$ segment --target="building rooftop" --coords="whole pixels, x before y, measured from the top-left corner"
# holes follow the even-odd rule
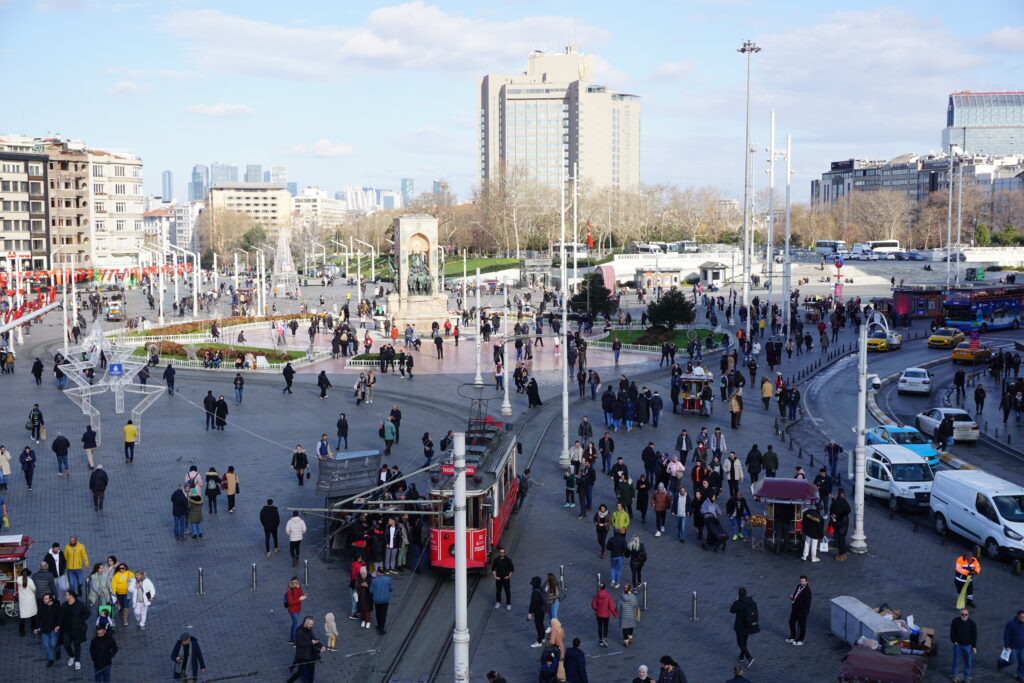
[[[247,189],[287,190],[287,184],[282,182],[257,182],[235,181],[229,181],[225,182],[218,182],[211,186],[210,190]]]

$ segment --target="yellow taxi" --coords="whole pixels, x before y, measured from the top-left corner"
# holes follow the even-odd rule
[[[929,348],[947,348],[952,349],[965,340],[965,336],[963,332],[955,328],[938,328],[928,339],[927,344]]]
[[[961,342],[952,352],[951,357],[954,363],[969,363],[976,364],[982,362],[988,362],[992,354],[991,348],[987,344],[982,344],[976,349],[970,349],[970,342]]]
[[[879,329],[869,334],[867,341],[867,351],[879,351],[883,352],[902,348],[902,335],[891,331],[887,332],[883,329]]]

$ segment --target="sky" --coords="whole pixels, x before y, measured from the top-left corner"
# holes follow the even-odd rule
[[[290,181],[334,191],[348,185],[399,189],[400,177],[414,177],[417,194],[442,177],[465,199],[477,181],[476,79],[487,73],[521,73],[531,49],[558,52],[571,41],[596,58],[596,82],[641,96],[641,181],[717,187],[732,197],[742,193],[746,59],[735,51],[749,38],[763,49],[752,60],[752,139],[758,148],[755,186],[767,185],[770,110],[776,110],[776,150],[793,135],[793,200],[808,201],[809,183],[835,160],[851,158],[887,159],[902,153],[939,151],[950,91],[1024,90],[1024,7],[1019,0],[976,0],[968,6],[952,0],[861,1],[851,10],[805,0],[645,0],[641,2],[511,0],[383,3],[301,0],[297,2],[172,0],[0,0],[0,57],[5,83],[0,132],[79,139],[98,149],[130,149],[143,158],[146,194],[160,194],[161,171],[173,171],[177,198],[184,199],[192,165],[214,161],[287,166]]]

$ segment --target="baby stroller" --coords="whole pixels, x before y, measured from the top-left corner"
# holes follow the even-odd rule
[[[718,518],[710,514],[704,515],[704,542],[703,547],[706,550],[719,551],[725,551],[728,537]]]

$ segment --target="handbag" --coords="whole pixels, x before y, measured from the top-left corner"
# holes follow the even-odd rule
[[[47,439],[47,435],[45,425],[44,425],[40,427],[40,440],[41,440],[45,441]]]
[[[641,620],[642,612],[639,606],[634,607],[635,613],[635,619],[638,624]]]
[[[827,538],[822,538],[819,543],[819,552],[829,552],[829,542]]]
[[[558,681],[566,681],[566,674],[565,670],[564,661],[560,659],[557,668],[556,677]]]
[[[25,429],[31,431],[33,428],[33,424],[30,420],[25,423]]]

